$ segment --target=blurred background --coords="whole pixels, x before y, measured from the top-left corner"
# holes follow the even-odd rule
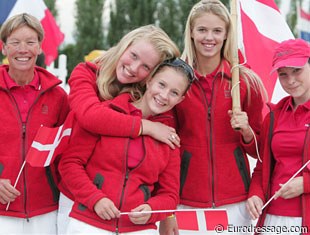
[[[72,70],[78,63],[87,59],[91,59],[95,56],[102,50],[106,50],[118,42],[121,37],[129,31],[137,27],[148,24],[154,24],[164,29],[182,50],[183,46],[183,34],[187,16],[191,8],[199,0],[44,0],[46,5],[52,13],[65,37],[58,49],[58,53],[67,55],[67,76],[69,76]],[[301,5],[310,13],[310,0],[275,0],[277,5],[295,37],[299,37],[298,24],[298,9]],[[221,0],[229,8],[230,0]],[[39,65],[44,66],[44,60],[42,57]],[[58,61],[56,59],[55,67]]]

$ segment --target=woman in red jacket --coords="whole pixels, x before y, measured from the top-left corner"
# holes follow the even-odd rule
[[[55,168],[53,164],[45,168],[32,167],[27,162],[14,189],[13,187],[23,164],[27,153],[40,126],[54,127],[59,126],[63,123],[69,110],[67,95],[58,85],[62,82],[45,69],[35,66],[38,55],[41,54],[41,48],[44,32],[39,20],[27,13],[12,16],[2,25],[0,34],[3,45],[2,52],[8,58],[9,64],[0,66],[0,108],[1,112],[0,119],[0,206],[0,235],[15,234],[56,234],[56,221],[59,193],[55,176]]]
[[[258,224],[258,228],[262,228],[261,234],[266,234],[277,226],[282,234],[310,234],[310,171],[309,167],[304,169],[292,180],[286,185],[282,187],[310,158],[310,63],[310,44],[300,39],[282,41],[276,49],[273,59],[273,71],[277,71],[280,83],[283,88],[289,95],[281,100],[277,105],[269,105],[270,112],[266,117],[263,124],[261,135],[262,142],[260,150],[263,162],[257,164],[253,174],[247,205],[249,211],[253,219],[260,217]],[[262,206],[275,194],[275,198],[266,207],[262,212]],[[283,229],[288,228],[287,233]]]
[[[120,212],[136,212],[156,210],[168,210],[175,209],[178,203],[180,162],[178,149],[171,149],[167,144],[160,142],[149,136],[143,136],[133,139],[129,137],[102,135],[93,134],[80,127],[80,123],[76,122],[70,142],[70,146],[61,158],[59,168],[63,181],[75,198],[75,202],[70,215],[71,217],[66,234],[108,234],[112,232],[124,234],[157,234],[155,222],[165,218],[168,213],[131,213],[127,215],[121,215]],[[173,122],[173,113],[169,111],[178,103],[184,99],[184,95],[195,77],[191,67],[179,58],[167,61],[159,65],[152,77],[146,83],[146,90],[143,96],[134,96],[129,93],[130,89],[125,88],[119,96],[108,102],[108,106],[116,112],[147,119],[156,122],[161,122],[171,126]],[[175,138],[174,134],[170,138]]]
[[[231,79],[232,61],[233,56],[231,50],[233,39],[232,24],[229,12],[220,0],[202,0],[193,6],[190,12],[186,23],[184,49],[182,56],[194,69],[197,78],[182,103],[176,106],[178,121],[179,125],[177,129],[181,140],[181,156],[182,160],[181,173],[180,208],[227,208],[228,223],[234,226],[245,226],[251,224],[251,220],[246,210],[245,203],[247,197],[250,181],[250,169],[247,154],[255,158],[256,152],[254,135],[258,136],[262,121],[263,100],[261,91],[264,89],[261,81],[253,71],[240,65],[240,94],[241,110],[232,114],[232,99],[231,95],[232,85]],[[205,234],[204,230],[196,232],[191,230],[191,234]],[[193,113],[200,113],[192,118]]]
[[[73,70],[69,79],[70,91],[69,98],[70,106],[81,126],[92,133],[106,135],[136,138],[140,135],[149,135],[167,144],[172,148],[179,145],[179,139],[173,126],[167,126],[161,123],[149,121],[138,116],[125,115],[111,109],[104,101],[109,100],[117,96],[122,88],[126,88],[131,89],[134,96],[139,95],[145,90],[145,80],[159,63],[167,59],[179,56],[179,50],[175,44],[163,30],[152,25],[147,25],[135,29],[126,34],[116,45],[105,52],[92,63],[81,63]],[[61,182],[59,186],[61,193],[58,220],[58,231],[60,235],[66,231],[66,219],[72,203],[68,198],[73,199],[68,191]],[[168,139],[172,134],[177,137],[173,139]]]

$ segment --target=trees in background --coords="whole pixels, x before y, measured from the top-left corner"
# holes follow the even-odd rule
[[[68,77],[72,70],[79,62],[84,61],[84,56],[95,49],[100,50],[105,50],[116,44],[122,36],[131,30],[142,25],[153,24],[164,29],[168,34],[176,43],[182,51],[183,45],[183,35],[187,17],[192,6],[200,0],[115,0],[109,1],[111,6],[105,6],[110,8],[109,17],[103,18],[103,9],[104,5],[107,0],[76,0],[75,35],[76,44],[65,45],[59,52],[68,55]],[[294,22],[294,16],[296,16],[296,9],[295,1],[291,1],[292,9],[288,16],[288,23],[292,30],[295,26],[296,22],[296,17]],[[57,15],[54,0],[44,0],[52,12]],[[220,0],[229,8],[230,0]],[[279,6],[281,0],[275,0]]]

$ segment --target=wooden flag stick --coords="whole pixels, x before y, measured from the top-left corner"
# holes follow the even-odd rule
[[[233,56],[232,61],[232,72],[231,70],[232,76],[232,87],[231,91],[232,99],[232,112],[241,111],[240,100],[240,89],[239,82],[240,84],[239,77],[239,68],[238,47],[238,32],[237,28],[238,24],[237,7],[238,0],[231,0],[231,11],[232,25],[233,37],[232,54]]]

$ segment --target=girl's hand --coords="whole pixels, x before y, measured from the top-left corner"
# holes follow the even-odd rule
[[[250,128],[248,121],[248,117],[246,112],[241,111],[237,111],[233,112],[232,110],[228,110],[228,115],[229,115],[231,119],[230,122],[233,129],[237,130],[242,134],[244,142],[247,143],[251,142],[251,141],[253,138],[253,134]]]
[[[162,235],[179,235],[178,226],[175,216],[170,216],[165,219],[161,221],[160,220],[159,230],[159,234]]]
[[[250,215],[253,220],[257,219],[261,214],[262,212],[263,203],[262,199],[255,195],[249,198],[248,199],[246,203],[246,207]]]
[[[303,180],[303,179],[302,175],[291,180],[288,184],[283,187],[283,184],[280,184],[281,188],[276,192],[276,195],[274,199],[276,199],[279,197],[281,197],[285,199],[289,199],[292,198],[297,197],[304,193]]]
[[[116,208],[114,204],[110,199],[106,198],[102,198],[95,204],[94,209],[97,215],[101,218],[105,220],[109,220],[120,217],[120,211]]]
[[[148,120],[142,119],[142,123],[143,129],[142,134],[144,135],[148,135],[159,141],[169,145],[171,149],[175,149],[175,146],[180,147],[180,139],[175,129],[164,124],[159,122],[153,122]]]
[[[150,219],[151,215],[151,213],[131,213],[128,215],[131,222],[135,224],[146,224],[149,219]],[[151,211],[151,207],[147,204],[143,204],[130,211],[132,212],[149,211]]]

